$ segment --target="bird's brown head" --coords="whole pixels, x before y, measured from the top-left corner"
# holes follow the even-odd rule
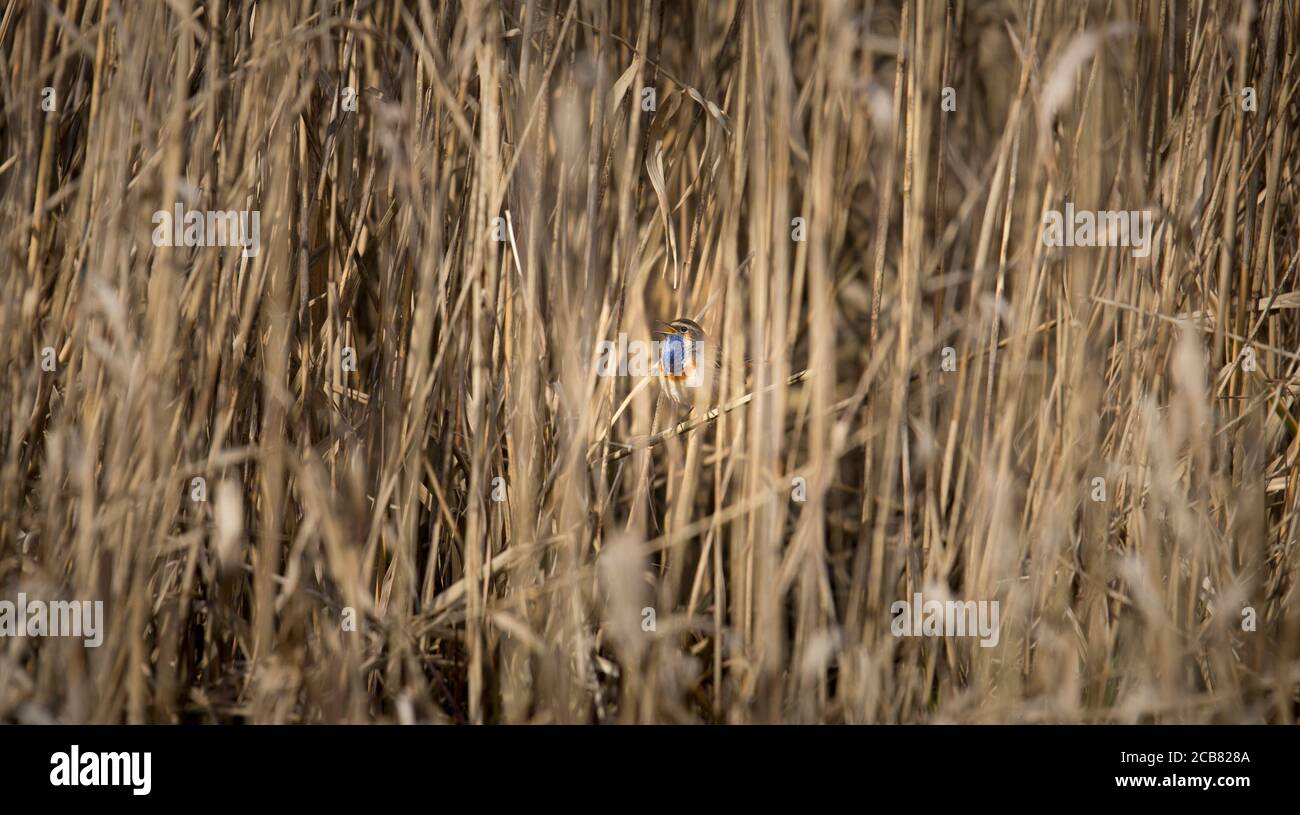
[[[694,321],[687,318],[678,318],[668,322],[657,321],[659,325],[664,326],[664,330],[656,332],[665,335],[680,335],[692,341],[698,341],[705,338],[705,331]]]

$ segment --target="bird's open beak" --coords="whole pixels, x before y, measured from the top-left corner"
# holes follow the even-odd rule
[[[672,325],[666,322],[658,320],[653,321],[659,325],[663,326],[668,330],[656,330],[651,333],[661,335],[674,335],[678,333]]]

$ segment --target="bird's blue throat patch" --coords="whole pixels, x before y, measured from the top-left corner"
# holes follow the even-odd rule
[[[669,335],[664,338],[661,347],[661,364],[666,373],[677,376],[684,375],[686,371],[687,355],[684,338],[679,335]]]

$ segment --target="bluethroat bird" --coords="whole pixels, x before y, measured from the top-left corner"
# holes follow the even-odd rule
[[[656,321],[665,328],[655,333],[661,336],[659,357],[656,373],[663,394],[676,405],[688,407],[688,414],[698,405],[708,406],[712,398],[721,358],[717,348],[709,348],[707,335],[699,324],[688,318],[678,318],[668,322]]]

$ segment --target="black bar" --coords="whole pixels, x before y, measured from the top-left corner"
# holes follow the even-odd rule
[[[511,796],[586,797],[603,789],[614,795],[651,787],[669,796],[706,789],[720,797],[761,793],[770,784],[813,802],[888,790],[933,801],[973,802],[979,797],[1045,793],[1038,801],[1129,800],[1159,801],[1190,796],[1218,805],[1239,803],[1249,797],[1287,795],[1293,788],[1295,732],[1289,728],[1230,726],[921,726],[684,728],[680,727],[524,727],[472,728],[371,726],[99,727],[77,726],[17,727],[0,731],[0,756],[8,789],[52,802],[165,802],[234,806],[262,799],[308,803],[373,802],[395,796],[426,796],[435,807],[461,796],[488,796],[494,805]],[[88,753],[149,752],[150,790],[137,796],[130,786],[53,786],[50,776],[75,744],[85,773]]]

